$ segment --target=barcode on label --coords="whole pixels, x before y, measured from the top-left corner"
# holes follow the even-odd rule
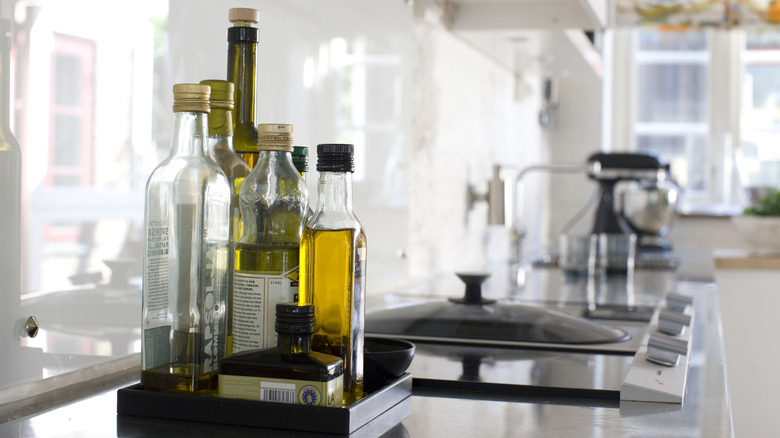
[[[261,388],[260,401],[265,401],[281,403],[294,404],[295,402],[295,391]]]

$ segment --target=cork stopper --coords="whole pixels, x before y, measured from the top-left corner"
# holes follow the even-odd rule
[[[210,86],[201,84],[188,84],[175,84],[173,88],[174,99],[173,108],[173,112],[201,112],[210,113],[210,108],[209,101],[211,90]]]
[[[287,124],[258,124],[258,150],[265,150],[289,152],[293,152],[293,142],[294,126]]]
[[[211,108],[215,108],[231,110],[234,108],[234,84],[229,81],[213,79],[203,80],[199,84],[207,85],[211,88],[210,103]]]
[[[255,27],[259,21],[259,10],[248,8],[231,8],[229,11],[229,21],[236,27]]]

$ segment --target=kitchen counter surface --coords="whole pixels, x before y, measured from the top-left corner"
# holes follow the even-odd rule
[[[746,269],[769,270],[780,271],[780,252],[774,251],[770,252],[766,251],[759,251],[735,249],[718,249],[714,251],[715,269]]]
[[[489,436],[580,437],[585,436],[633,437],[670,436],[699,437],[733,437],[733,432],[727,387],[718,293],[713,281],[677,281],[675,290],[694,297],[696,334],[691,348],[687,390],[684,405],[652,403],[630,403],[590,397],[580,398],[535,392],[503,394],[456,392],[415,384],[409,405],[386,418],[382,417],[352,435],[360,436],[417,437],[439,436],[460,437]],[[116,389],[134,383],[132,378],[100,390],[89,396],[41,413],[0,424],[0,437],[97,437],[258,436],[259,429],[118,416],[116,412]],[[262,436],[321,436],[281,431],[262,430]]]

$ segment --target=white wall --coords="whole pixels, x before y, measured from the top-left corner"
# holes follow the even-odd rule
[[[270,1],[220,2],[172,0],[170,10],[171,47],[170,74],[162,93],[175,83],[225,75],[227,9],[237,6],[257,7],[261,12],[258,78],[258,121],[286,122],[296,124],[296,143],[313,147],[318,143],[333,140],[333,92],[325,75],[310,90],[301,87],[304,60],[318,58],[322,47],[334,38],[364,37],[370,53],[396,54],[400,63],[394,87],[400,88],[400,95],[379,105],[394,104],[398,111],[392,116],[395,135],[379,134],[366,143],[366,180],[355,182],[355,209],[368,231],[370,252],[369,273],[374,288],[381,288],[403,277],[481,267],[485,260],[486,204],[478,203],[470,210],[466,200],[469,185],[484,193],[494,163],[516,168],[550,161],[579,162],[600,143],[600,82],[561,31],[551,37],[545,50],[566,73],[561,89],[561,105],[555,130],[546,135],[536,121],[541,104],[541,63],[532,47],[520,55],[526,60],[517,74],[446,30],[433,13],[413,14],[413,9],[398,1],[373,2],[370,7],[356,1],[328,1],[329,9],[306,2],[286,2],[284,6]],[[531,234],[528,240],[547,244],[566,214],[544,200],[546,179],[539,179],[526,189],[523,223]],[[572,178],[571,187],[555,186],[551,196],[564,194],[579,199],[570,188],[580,186],[584,178]],[[375,84],[367,91],[368,100],[381,99],[391,84]],[[309,177],[311,191],[317,173],[313,170]],[[554,225],[545,225],[549,217]]]
[[[469,185],[483,191],[495,164],[519,167],[538,158],[543,142],[535,116],[539,103],[538,81],[529,81],[530,92],[518,97],[516,93],[517,77],[446,30],[435,20],[422,17],[416,22],[414,31],[415,49],[413,96],[412,160],[410,216],[410,267],[415,275],[464,269],[482,269],[485,262],[484,242],[487,218],[485,204],[478,204],[470,211],[466,201]],[[538,76],[538,72],[528,70],[526,77]]]

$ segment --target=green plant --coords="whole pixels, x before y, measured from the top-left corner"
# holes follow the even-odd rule
[[[771,191],[763,198],[752,205],[746,208],[743,212],[744,215],[760,216],[780,216],[780,191]]]

